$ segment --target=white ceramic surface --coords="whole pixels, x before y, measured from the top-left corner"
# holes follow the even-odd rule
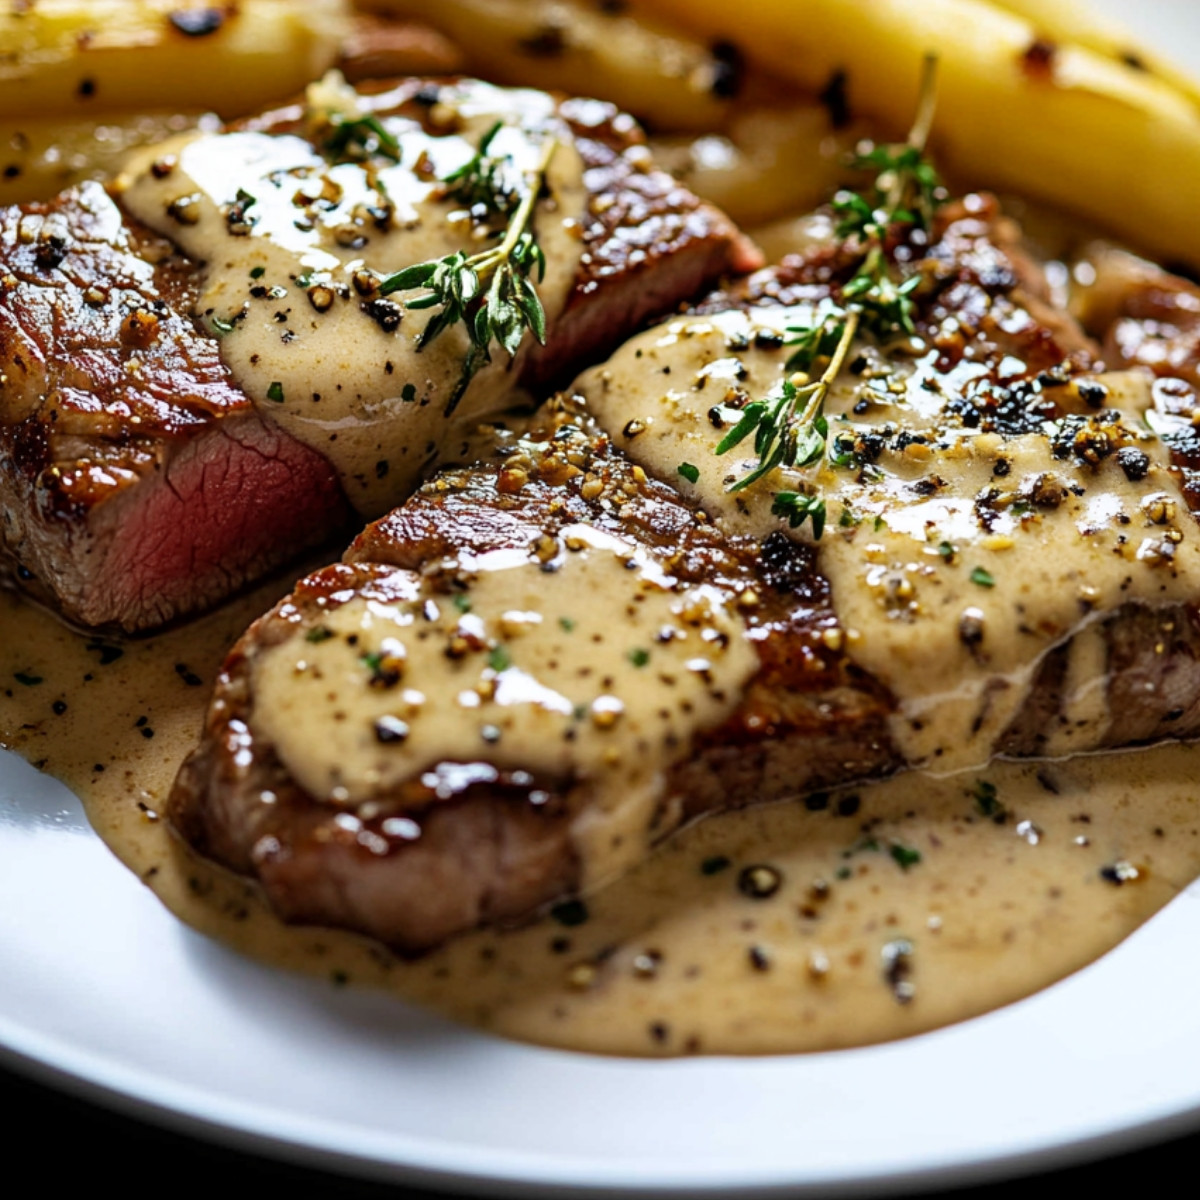
[[[878,1048],[797,1058],[639,1062],[591,1058],[508,1044],[415,1012],[388,999],[271,973],[208,942],[173,920],[92,834],[73,795],[0,751],[0,1053],[13,1065],[193,1132],[383,1178],[473,1187],[495,1193],[770,1191],[898,1190],[931,1180],[980,1179],[1022,1166],[1059,1161],[1200,1123],[1200,984],[1193,950],[1200,941],[1200,888],[1193,888],[1100,963],[1026,1002],[938,1033]],[[1132,4],[1102,3],[1200,69],[1200,9],[1188,0]]]

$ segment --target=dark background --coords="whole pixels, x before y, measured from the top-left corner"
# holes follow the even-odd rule
[[[287,1189],[288,1200],[320,1197],[341,1200],[436,1200],[440,1193],[357,1180],[226,1149],[131,1119],[0,1067],[0,1112],[4,1112],[5,1146],[10,1167],[22,1162],[36,1172],[40,1189],[48,1184],[57,1195],[77,1186],[81,1195],[92,1195],[109,1182],[125,1190],[166,1189],[189,1197],[202,1189],[219,1200],[222,1189],[241,1195],[260,1189]],[[1199,1132],[1147,1148],[1039,1175],[1038,1181],[1069,1195],[1117,1195],[1126,1190],[1136,1194],[1191,1179],[1200,1155]],[[1011,1200],[1013,1183],[1005,1181],[937,1192],[950,1200]],[[926,1191],[907,1191],[906,1196],[928,1195]]]

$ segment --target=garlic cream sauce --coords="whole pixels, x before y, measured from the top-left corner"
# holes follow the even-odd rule
[[[305,791],[343,808],[346,821],[369,812],[373,799],[396,794],[400,785],[440,766],[469,773],[473,755],[501,770],[522,771],[547,780],[572,778],[587,797],[572,825],[572,841],[588,890],[616,876],[644,857],[669,768],[697,728],[713,728],[732,712],[757,663],[739,617],[728,612],[715,588],[682,588],[640,547],[591,527],[577,524],[564,529],[554,576],[547,576],[535,550],[497,550],[477,556],[459,553],[453,563],[456,578],[471,580],[469,590],[448,595],[415,575],[392,578],[395,602],[360,597],[327,611],[319,623],[258,651],[253,661],[254,735],[265,737]],[[383,821],[385,835],[394,820],[401,839],[412,822],[401,816]],[[559,551],[555,539],[546,538],[546,553]]]
[[[379,296],[378,279],[415,263],[488,248],[499,240],[480,236],[496,226],[444,197],[441,180],[471,160],[485,134],[499,121],[489,154],[509,160],[502,173],[505,186],[520,188],[538,169],[549,142],[554,144],[533,228],[546,260],[545,278],[536,286],[550,327],[566,303],[581,258],[582,164],[568,130],[547,94],[470,82],[442,87],[430,114],[432,133],[410,117],[380,118],[398,143],[398,162],[377,155],[367,162],[334,162],[306,137],[250,131],[187,133],[132,155],[116,185],[124,208],[205,266],[197,314],[220,336],[222,357],[261,414],[332,462],[352,503],[364,516],[378,516],[409,494],[422,472],[465,426],[509,406],[531,335],[512,364],[498,347],[474,379],[452,421],[443,414],[470,345],[462,323],[445,330],[419,353],[415,343],[438,309],[407,310],[424,289]],[[350,120],[368,100],[330,79],[310,89],[309,106],[323,112],[339,105]]]
[[[346,933],[281,925],[252,885],[192,855],[159,818],[180,763],[195,744],[218,665],[247,624],[289,588],[278,580],[185,628],[122,644],[74,632],[25,600],[0,592],[0,743],[65,781],[83,799],[90,821],[114,852],[173,912],[197,929],[269,964],[324,976],[331,986],[373,985],[504,1036],[567,1048],[614,1054],[781,1053],[851,1046],[912,1034],[983,1012],[1033,992],[1077,969],[1113,946],[1200,875],[1199,747],[1193,745],[1027,764],[1002,763],[948,778],[911,774],[883,783],[711,818],[680,833],[616,883],[516,930],[472,933],[415,962],[402,962],[378,946]]]

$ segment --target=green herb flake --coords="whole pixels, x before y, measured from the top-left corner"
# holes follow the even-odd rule
[[[269,386],[266,394],[268,400],[281,404],[284,400],[284,390],[281,381],[273,381]]]
[[[317,626],[307,631],[305,638],[306,642],[314,644],[318,644],[331,639],[334,635],[332,631],[328,627],[322,626]]]
[[[628,658],[634,667],[640,668],[644,667],[648,664],[650,657],[649,651],[643,648],[634,648],[628,652]]]
[[[996,820],[1002,820],[1006,814],[1006,809],[998,797],[998,791],[996,785],[989,781],[981,779],[977,781],[971,793],[979,811],[983,816]]]
[[[452,604],[457,611],[464,614],[470,612],[472,608],[472,602],[467,594],[462,592],[458,592],[453,595]]]
[[[905,871],[918,864],[922,861],[922,856],[919,850],[899,842],[893,842],[889,845],[889,852],[894,861]]]
[[[404,403],[414,403],[417,399],[417,392],[415,386],[410,382],[404,385],[401,390],[401,398]]]
[[[992,574],[982,567],[977,567],[972,570],[969,578],[972,583],[985,588],[993,588],[996,581]]]
[[[249,271],[250,278],[257,280],[262,278],[266,272],[266,267],[261,265],[253,268]]]
[[[506,648],[502,645],[498,644],[490,650],[488,657],[488,665],[493,671],[500,673],[508,669],[512,664],[511,658]]]
[[[701,873],[706,876],[711,876],[719,873],[729,868],[732,864],[731,860],[726,856],[722,855],[717,855],[706,858],[702,861],[700,867]]]
[[[14,677],[18,683],[29,688],[44,683],[43,677],[22,671],[14,672]]]
[[[684,478],[689,482],[694,484],[698,481],[700,472],[698,467],[688,462],[679,463],[678,469],[678,474]]]
[[[559,625],[565,632],[570,633],[574,631],[577,624],[575,620],[569,617],[564,616],[559,618]]]
[[[949,541],[942,541],[937,548],[939,554],[946,562],[952,562],[956,553],[956,549]]]

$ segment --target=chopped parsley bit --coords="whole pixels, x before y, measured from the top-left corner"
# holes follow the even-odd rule
[[[890,854],[894,861],[905,871],[922,861],[922,855],[918,850],[898,842],[891,842],[889,849]]]
[[[307,289],[312,286],[315,281],[316,276],[315,272],[310,271],[306,271],[295,279],[297,286],[303,289]]]
[[[706,876],[712,876],[728,868],[732,865],[730,859],[722,854],[704,859],[701,864],[700,869],[702,874]]]
[[[839,520],[840,527],[851,527],[856,526],[861,522],[862,518],[856,515],[849,505],[844,505]]]
[[[939,555],[948,562],[953,561],[956,553],[956,549],[949,541],[942,541],[937,548]]]
[[[225,336],[234,331],[235,325],[233,321],[228,321],[212,315],[209,319],[209,324],[213,332],[220,336]]]
[[[576,621],[569,617],[559,617],[559,625],[564,631],[569,633],[574,631],[576,627]]]
[[[878,532],[885,527],[885,520],[880,514],[875,516],[873,526],[874,531]]]
[[[467,613],[471,611],[472,607],[472,603],[469,597],[464,593],[454,593],[452,600],[454,608],[461,613]]]
[[[693,484],[697,482],[700,474],[698,467],[688,462],[684,462],[678,465],[678,474]]]
[[[981,814],[986,817],[999,821],[1004,819],[1006,812],[1004,805],[999,801],[996,785],[983,779],[977,781],[971,794]]]
[[[584,924],[589,918],[589,911],[583,900],[575,899],[556,904],[551,910],[551,916],[562,925],[568,927],[574,927]]]
[[[334,636],[332,631],[324,626],[317,626],[307,631],[305,638],[306,642],[316,644],[326,641]]]
[[[249,273],[251,278],[256,280],[262,278],[266,272],[266,268],[260,265],[260,266],[253,267]]]
[[[29,687],[40,685],[44,681],[42,677],[22,671],[14,672],[14,677],[16,681],[24,686]]]
[[[839,867],[835,873],[835,878],[841,881],[844,881],[851,878],[852,874],[852,871],[850,867],[844,865]]]
[[[650,656],[649,651],[643,648],[634,648],[628,652],[628,658],[632,665],[638,668],[644,667],[648,664]]]
[[[270,385],[267,391],[267,399],[273,402],[280,403],[284,402],[284,390],[281,381],[273,381]]]
[[[992,574],[982,567],[975,567],[970,574],[970,581],[979,586],[987,588],[991,588],[995,586],[995,579]]]
[[[511,666],[511,658],[506,648],[498,644],[490,650],[488,657],[488,664],[491,669],[498,673],[505,671]]]

